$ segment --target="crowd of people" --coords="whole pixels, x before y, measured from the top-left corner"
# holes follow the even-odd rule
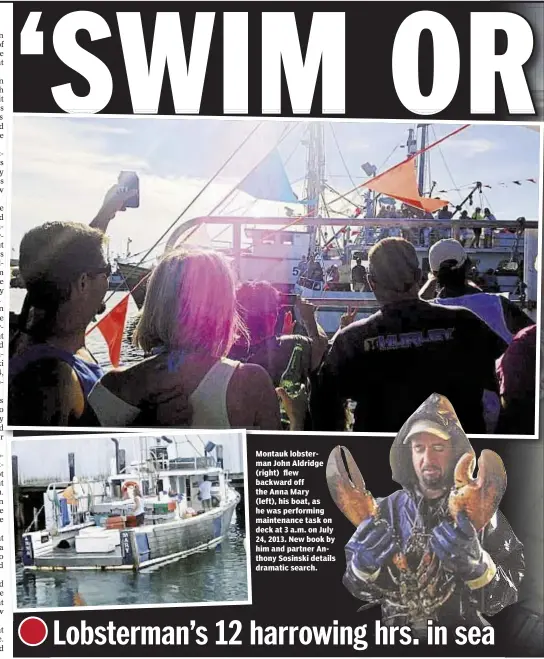
[[[108,223],[126,203],[126,192],[112,188],[92,225],[52,221],[27,232],[20,245],[20,270],[27,292],[21,314],[10,318],[10,346],[8,423],[15,426],[192,427],[345,431],[349,410],[354,410],[353,431],[396,433],[410,414],[435,391],[450,399],[466,432],[533,434],[536,372],[536,325],[520,309],[500,296],[485,293],[468,279],[470,263],[462,244],[449,238],[438,242],[430,250],[431,275],[421,289],[422,275],[414,245],[400,237],[381,239],[369,252],[367,270],[357,263],[356,285],[374,292],[380,311],[359,321],[354,313],[345,314],[334,337],[329,339],[316,320],[316,309],[308,302],[298,301],[294,320],[284,316],[278,292],[267,282],[237,282],[230,264],[218,251],[177,249],[166,254],[153,271],[132,341],[146,356],[138,363],[104,372],[85,345],[85,332],[96,314],[103,312],[110,270],[104,248]]]
[[[353,277],[354,271],[344,261],[338,266],[335,262],[325,269],[324,263],[330,258],[331,241],[328,241],[323,249],[308,257],[302,256],[298,266],[298,282],[307,288],[316,289],[347,291],[366,290],[366,274],[362,279]],[[417,247],[431,248],[438,241],[452,237],[454,232],[451,227],[425,227],[417,228],[378,225],[373,227],[361,227],[356,234],[347,240],[344,252],[356,250],[359,246],[362,250],[388,237],[401,237]],[[470,229],[462,225],[462,221],[482,221],[497,222],[489,208],[476,207],[471,215],[465,210],[461,210],[459,215],[460,225],[457,238],[461,245],[470,249],[485,249],[493,247],[493,237],[495,229],[491,226],[487,227]],[[434,214],[403,204],[398,211],[394,205],[382,205],[375,217],[383,219],[400,219],[404,218],[438,220],[452,220],[453,213],[447,204]],[[494,273],[488,271],[484,273],[474,273],[483,283]],[[359,269],[363,266],[358,262]]]

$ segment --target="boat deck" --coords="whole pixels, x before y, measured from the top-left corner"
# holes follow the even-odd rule
[[[49,568],[53,570],[74,569],[78,569],[109,568],[118,566],[123,568],[121,550],[118,545],[114,551],[101,553],[78,553],[74,548],[66,549],[61,549],[55,548],[48,553],[35,558],[35,566],[38,568]]]

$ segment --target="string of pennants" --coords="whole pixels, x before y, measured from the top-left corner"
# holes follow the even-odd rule
[[[495,184],[496,186],[501,187],[507,188],[514,184],[520,186],[528,182],[534,184],[538,183],[535,178],[527,178],[523,179],[508,181],[500,181]],[[461,191],[461,190],[472,186],[476,184],[475,182],[457,188],[453,188],[446,190],[439,190],[438,193],[447,193],[453,191]],[[492,189],[494,187],[491,185],[482,183],[482,188]]]

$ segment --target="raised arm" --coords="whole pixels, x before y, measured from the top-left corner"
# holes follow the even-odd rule
[[[328,338],[326,333],[321,326],[317,323],[316,314],[317,309],[314,305],[306,301],[301,300],[297,302],[297,307],[301,317],[302,322],[312,343],[311,366],[311,370],[314,371],[318,368],[328,347]]]
[[[96,215],[89,225],[92,227],[106,233],[108,227],[110,222],[119,211],[124,211],[127,202],[138,193],[134,190],[125,190],[115,183],[108,191],[105,196],[101,207]]]

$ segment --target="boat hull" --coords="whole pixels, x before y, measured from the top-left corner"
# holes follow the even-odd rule
[[[117,266],[119,272],[123,278],[139,310],[143,307],[147,286],[147,280],[143,282],[142,281],[149,273],[151,269],[131,264],[118,263]]]
[[[44,553],[35,550],[27,539],[31,534],[23,535],[23,567],[28,570],[54,571],[75,570],[141,570],[151,566],[179,559],[194,553],[216,546],[224,540],[230,526],[234,510],[240,499],[240,495],[236,493],[231,496],[226,504],[191,518],[154,525],[147,525],[131,529],[124,529],[119,532],[120,544],[112,551],[101,553],[77,553],[74,549],[63,550],[54,547]]]

